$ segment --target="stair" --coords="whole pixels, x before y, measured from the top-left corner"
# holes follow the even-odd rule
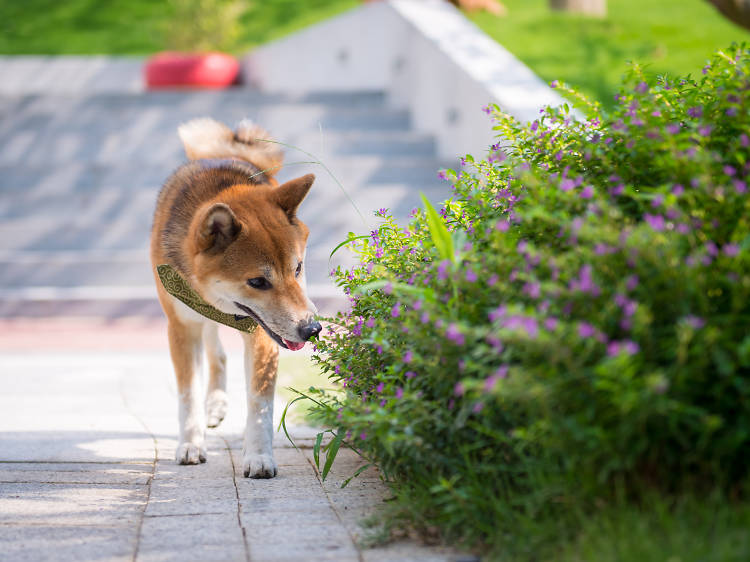
[[[311,229],[307,259],[308,280],[311,298],[327,313],[346,305],[346,301],[327,275],[335,264],[352,262],[342,251],[329,263],[329,252],[351,231],[366,232],[377,222],[371,211],[384,206],[405,222],[411,209],[420,204],[419,191],[436,201],[450,196],[448,185],[437,178],[437,170],[454,164],[438,160],[433,137],[411,131],[409,112],[390,108],[383,92],[312,93],[302,96],[265,94],[250,90],[142,92],[110,89],[49,88],[48,92],[0,89],[0,254],[0,317],[75,315],[111,316],[160,316],[148,255],[149,235],[154,205],[161,183],[185,159],[175,130],[180,123],[199,116],[210,116],[230,124],[248,116],[270,130],[277,140],[301,148],[326,163],[365,217],[365,222],[321,165],[308,163],[312,157],[292,148],[286,148],[285,167],[277,174],[281,182],[312,171],[318,178],[299,214]],[[10,62],[0,57],[0,76]],[[106,66],[97,58],[98,69],[106,73]]]

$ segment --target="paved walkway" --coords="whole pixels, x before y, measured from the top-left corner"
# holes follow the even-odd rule
[[[373,513],[389,493],[374,469],[368,470],[342,490],[339,485],[363,463],[352,451],[342,451],[329,478],[323,484],[313,462],[311,448],[316,430],[298,426],[291,431],[300,449],[294,449],[282,434],[278,434],[274,446],[280,474],[271,480],[244,479],[240,471],[241,435],[244,413],[240,354],[230,351],[229,413],[219,430],[209,432],[207,464],[196,466],[178,466],[173,460],[176,426],[175,386],[166,350],[130,352],[3,352],[0,356],[0,547],[2,560],[208,560],[353,560],[457,560],[456,553],[407,541],[366,549],[368,531],[359,526],[362,518]],[[289,372],[291,353],[283,356],[280,386],[288,385],[295,375]],[[277,398],[276,420],[285,403]]]

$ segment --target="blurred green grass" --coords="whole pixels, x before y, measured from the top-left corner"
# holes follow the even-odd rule
[[[279,361],[279,367],[276,388],[277,395],[287,404],[299,395],[289,388],[294,388],[303,392],[313,386],[319,388],[334,388],[317,365],[313,363],[309,355],[305,353],[297,353],[293,354],[281,354]],[[290,407],[287,418],[287,424],[298,424],[313,425],[311,420],[306,417],[312,403],[307,400],[300,400]]]
[[[174,4],[166,0],[7,0],[0,3],[0,54],[72,55],[77,54],[145,55],[167,48],[167,27],[175,12]],[[230,51],[241,53],[253,47],[334,15],[358,4],[356,0],[257,0],[247,3],[248,9],[241,19],[241,33]]]
[[[714,51],[726,47],[733,41],[740,42],[750,40],[750,33],[726,20],[706,0],[608,0],[608,16],[602,19],[549,11],[548,0],[502,0],[508,12],[503,18],[483,13],[468,16],[482,29],[523,61],[546,81],[562,80],[608,107],[612,106],[619,79],[628,68],[628,61],[641,63],[649,73],[675,75],[697,74]]]

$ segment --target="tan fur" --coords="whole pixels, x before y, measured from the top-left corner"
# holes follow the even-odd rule
[[[296,216],[297,208],[315,179],[310,174],[278,186],[273,176],[282,160],[278,145],[254,140],[270,138],[266,131],[244,121],[235,133],[224,125],[209,119],[199,119],[180,126],[179,133],[191,162],[182,166],[166,181],[157,201],[151,240],[152,265],[171,264],[205,300],[226,313],[243,315],[248,309],[275,335],[276,341],[260,325],[253,334],[243,335],[247,351],[251,357],[248,384],[248,408],[272,402],[278,362],[278,342],[300,345],[304,340],[300,329],[312,321],[315,308],[306,296],[303,270],[299,269],[304,258],[308,229]],[[205,424],[195,398],[196,377],[203,345],[207,351],[210,377],[206,405],[208,426],[213,427],[219,424],[226,409],[225,357],[214,326],[206,326],[210,321],[198,315],[166,292],[157,278],[158,297],[167,317],[170,348],[180,396],[181,429],[177,457],[182,464],[204,462],[203,434],[195,426]],[[245,446],[257,452],[248,455],[245,472],[258,477],[274,476],[276,469],[270,452],[249,442],[261,438],[247,433]],[[253,287],[247,280],[265,279],[270,286],[263,290]],[[267,421],[267,408],[256,415]]]
[[[267,131],[248,120],[244,120],[239,123],[235,131],[223,124],[208,118],[202,118],[193,120],[180,126],[178,130],[178,134],[184,145],[188,158],[192,160],[210,158],[236,158],[251,162],[268,175],[274,176],[283,162],[283,155],[280,145],[274,142]]]

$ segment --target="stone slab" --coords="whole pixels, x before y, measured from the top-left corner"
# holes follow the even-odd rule
[[[43,483],[66,484],[105,484],[128,485],[147,485],[152,477],[152,467],[147,464],[51,463],[21,463],[0,463],[0,483]]]
[[[185,516],[145,517],[141,530],[141,537],[137,560],[143,562],[193,561],[197,562],[216,561],[246,561],[246,551],[242,531],[235,513],[217,514],[205,513],[201,515]]]
[[[64,526],[53,524],[32,525],[22,524],[0,524],[0,545],[2,545],[2,559],[15,562],[75,562],[101,560],[116,562],[132,561],[137,539],[137,527],[80,526]]]
[[[31,525],[47,524],[86,525],[106,525],[135,526],[141,515],[148,496],[147,486],[73,484],[25,483],[1,483],[0,488],[0,522]]]

